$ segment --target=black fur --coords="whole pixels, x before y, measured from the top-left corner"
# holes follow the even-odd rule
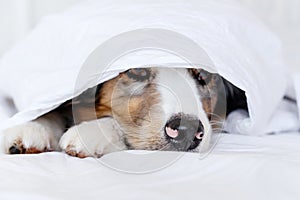
[[[244,91],[238,88],[228,81],[222,77],[224,85],[227,103],[226,115],[230,114],[233,111],[237,109],[243,109],[247,111],[248,111],[247,101],[246,96]]]

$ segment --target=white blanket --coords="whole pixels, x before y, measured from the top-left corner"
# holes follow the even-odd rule
[[[10,98],[14,103],[18,112],[6,121],[0,124],[0,130],[35,118],[53,109],[63,102],[77,95],[84,90],[106,80],[131,67],[152,66],[175,67],[189,67],[193,66],[202,67],[219,73],[237,86],[246,91],[249,107],[250,118],[243,120],[242,133],[251,134],[262,134],[267,132],[266,126],[279,104],[286,88],[286,81],[283,62],[280,53],[280,45],[276,37],[258,21],[249,12],[238,5],[226,0],[193,0],[188,2],[181,0],[167,1],[162,4],[159,0],[144,1],[124,0],[103,1],[91,0],[82,3],[62,13],[45,18],[25,40],[10,51],[0,61],[0,103]]]
[[[138,158],[132,159],[132,154],[124,152],[114,153],[98,159],[88,158],[84,159],[74,158],[61,153],[47,153],[39,155],[1,155],[0,176],[0,199],[11,200],[19,199],[30,200],[71,199],[77,200],[88,199],[126,199],[130,200],[141,199],[149,200],[158,199],[195,199],[254,200],[264,200],[268,199],[279,200],[285,199],[296,200],[300,198],[299,188],[300,180],[300,140],[299,133],[292,134],[259,137],[232,135],[222,135],[218,140],[217,144],[209,154],[201,157],[196,153],[158,152],[154,153],[144,152],[153,156],[148,159]],[[121,172],[105,166],[103,163],[113,165],[119,169],[134,172],[142,172],[151,171],[151,173],[140,173],[140,174]],[[172,160],[171,165],[158,165],[164,161],[170,161],[170,157],[177,158]],[[160,167],[164,169],[156,170]]]

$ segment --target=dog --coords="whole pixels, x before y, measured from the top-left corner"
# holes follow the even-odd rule
[[[154,67],[150,68],[133,68],[121,73],[116,77],[101,84],[87,90],[80,95],[64,103],[54,110],[32,121],[4,130],[5,151],[10,154],[26,154],[53,151],[63,151],[70,155],[81,158],[90,157],[99,157],[111,152],[123,150],[157,150],[198,152],[207,150],[210,143],[210,137],[213,132],[222,131],[222,124],[230,112],[236,109],[248,109],[245,92],[238,88],[216,73],[211,73],[201,68],[165,68]]]

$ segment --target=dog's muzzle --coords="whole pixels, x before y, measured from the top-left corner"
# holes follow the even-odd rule
[[[170,143],[172,147],[179,151],[187,151],[195,149],[200,143],[201,142],[204,135],[204,130],[203,126],[201,122],[197,117],[180,113],[171,117],[166,124],[165,129],[165,135],[167,139]]]

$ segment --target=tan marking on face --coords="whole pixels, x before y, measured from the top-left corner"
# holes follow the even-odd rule
[[[209,81],[205,87],[205,93],[204,95],[200,93],[200,96],[203,96],[201,100],[202,100],[203,107],[208,116],[209,119],[211,119],[213,113],[214,113],[217,101],[219,97],[219,92],[217,80],[213,77],[218,75],[212,75],[212,77],[210,81]]]
[[[211,119],[211,115],[213,107],[212,104],[211,100],[212,101],[211,97],[204,97],[201,99],[203,108],[207,114],[207,116],[210,120]]]
[[[111,116],[117,120],[127,141],[133,149],[159,149],[163,147],[164,143],[162,140],[161,134],[162,130],[158,129],[164,126],[164,123],[160,115],[162,111],[160,107],[160,95],[157,91],[155,84],[151,83],[151,80],[146,80],[140,83],[141,88],[137,87],[136,90],[132,90],[132,85],[137,82],[137,81],[128,77],[125,73],[121,73],[119,76],[103,84],[101,94],[101,98],[98,105],[96,107],[98,118],[105,114]]]

